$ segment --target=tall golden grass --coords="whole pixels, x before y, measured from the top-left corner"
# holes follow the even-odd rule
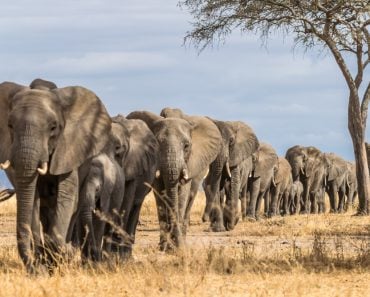
[[[5,238],[1,228],[6,225],[15,237],[15,198],[0,205],[0,296],[370,296],[370,239],[370,217],[354,217],[350,214],[331,215],[331,214],[282,217],[256,222],[240,222],[232,232],[213,233],[207,232],[207,224],[201,222],[201,216],[204,206],[204,196],[201,192],[197,197],[192,214],[191,224],[187,237],[187,247],[183,250],[170,254],[160,252],[157,247],[159,237],[154,199],[150,194],[144,203],[132,259],[124,263],[114,260],[99,264],[90,263],[82,265],[78,255],[69,263],[62,264],[51,277],[45,273],[31,277],[27,275],[19,259],[14,242],[1,242]]]

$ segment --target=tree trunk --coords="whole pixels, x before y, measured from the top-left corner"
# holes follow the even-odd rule
[[[352,139],[355,157],[356,167],[356,173],[358,184],[358,191],[359,203],[358,214],[369,214],[368,203],[370,195],[370,181],[369,170],[367,160],[364,135],[365,137],[365,127],[363,123],[362,123],[360,106],[359,101],[358,92],[352,91],[349,98],[348,113],[348,125],[350,134]]]

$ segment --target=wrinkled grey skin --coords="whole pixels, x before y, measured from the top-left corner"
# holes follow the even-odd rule
[[[204,222],[210,219],[211,225],[209,230],[216,231],[232,230],[238,221],[238,203],[240,194],[246,187],[248,176],[252,165],[250,163],[253,153],[257,151],[259,144],[258,140],[254,132],[249,126],[242,122],[237,122],[219,121],[211,119],[217,126],[223,138],[221,149],[215,161],[211,164],[209,172],[203,184],[206,197],[206,207],[202,218]],[[220,195],[220,189],[221,192],[229,179],[229,187],[226,191],[226,200],[224,205]],[[246,172],[246,181],[243,178]],[[249,169],[244,167],[249,165]]]
[[[324,154],[329,163],[329,168],[327,174],[326,181],[327,179],[326,190],[330,199],[330,212],[334,213],[339,212],[341,213],[344,212],[344,202],[346,191],[346,185],[348,181],[348,176],[349,172],[347,163],[345,160],[333,153]]]
[[[105,234],[107,239],[104,245],[106,252],[110,253],[112,243],[116,245],[121,243],[112,237],[114,227],[122,228],[121,216],[123,216],[122,207],[125,190],[125,176],[121,164],[126,157],[130,148],[129,144],[130,134],[126,128],[119,124],[113,122],[111,134],[108,143],[100,154],[92,158],[92,160],[85,164],[87,175],[81,187],[78,220],[77,224],[81,224],[82,229],[79,235],[79,244],[83,245],[83,255],[94,260],[100,260],[102,253],[103,235]],[[120,234],[124,240],[129,241],[126,234]],[[107,218],[113,225],[110,224],[106,227]],[[75,225],[77,235],[79,226]],[[100,213],[94,214],[97,209]]]
[[[153,183],[160,227],[160,249],[165,250],[183,246],[186,232],[186,217],[189,215],[192,203],[197,192],[201,181],[209,166],[216,158],[221,146],[221,136],[219,131],[212,121],[203,117],[190,116],[186,116],[186,119],[169,117],[165,118],[149,112],[143,111],[131,112],[127,117],[129,119],[141,119],[146,122],[158,141],[159,147],[159,154],[158,173]]]
[[[271,186],[274,181],[274,178],[278,169],[278,157],[275,151],[271,145],[265,143],[261,143],[259,149],[255,154],[254,163],[254,167],[250,178],[249,179],[248,191],[250,192],[250,201],[246,209],[246,213],[242,214],[244,219],[253,220],[259,220],[259,212],[262,199],[265,199],[265,207],[264,212],[267,217],[270,212],[270,190]]]
[[[354,199],[357,195],[357,184],[356,171],[356,167],[355,163],[347,161],[347,168],[348,172],[346,186],[346,195],[347,199],[344,207],[346,211],[352,210],[354,203]],[[341,209],[341,204],[340,207]]]
[[[80,217],[83,229],[82,231],[83,254],[85,258],[89,258],[93,260],[101,260],[102,254],[103,236],[105,232],[106,224],[107,219],[117,227],[121,227],[121,216],[120,209],[123,201],[125,181],[123,170],[116,160],[111,158],[107,154],[102,153],[92,159],[89,168],[88,174],[84,182],[80,192]],[[105,243],[105,252],[111,252],[110,248],[112,241],[112,228],[109,228],[107,236],[108,240]]]
[[[293,180],[292,178],[291,167],[288,161],[283,157],[279,157],[278,162],[278,168],[275,174],[274,181],[271,185],[271,190],[270,188],[271,196],[271,203],[269,216],[273,216],[280,215],[280,204],[281,206],[281,212],[284,216],[290,214],[289,207],[289,200],[290,190],[292,186]]]
[[[304,190],[303,197],[303,205],[296,205],[296,213],[302,212],[303,213],[318,213],[318,202],[317,202],[319,195],[322,191],[322,189],[325,185],[328,166],[327,160],[322,152],[313,146],[307,147],[297,145],[288,149],[285,156],[292,168],[293,182],[298,180],[302,182]]]
[[[298,205],[298,210],[301,203],[303,191],[303,184],[298,180],[297,180],[292,183],[290,191],[289,206],[290,214],[298,214],[297,207]]]
[[[111,127],[111,120],[103,105],[93,92],[81,87],[71,87],[52,89],[33,89],[12,83],[7,82],[0,84],[0,144],[0,163],[6,163],[10,160],[10,165],[5,171],[15,188],[17,196],[17,242],[19,254],[28,271],[34,272],[35,256],[39,260],[45,244],[49,251],[62,252],[65,248],[72,216],[77,209],[79,185],[79,168],[87,160],[100,152],[105,146]],[[45,242],[42,241],[40,223],[42,223]],[[44,176],[40,172],[45,171],[46,167],[39,169],[41,165],[47,164],[47,170]]]
[[[158,165],[159,153],[159,146],[155,136],[144,121],[137,119],[127,119],[121,115],[112,118],[113,122],[123,126],[130,133],[129,144],[129,149],[126,156],[120,162],[125,174],[125,193],[120,211],[124,214],[122,222],[123,229],[130,237],[132,240],[121,245],[119,249],[120,255],[124,257],[129,257],[132,252],[132,244],[135,239],[135,235],[141,209],[145,196],[150,192],[152,183],[153,183]]]

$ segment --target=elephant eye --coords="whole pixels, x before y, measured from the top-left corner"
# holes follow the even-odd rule
[[[8,127],[9,129],[13,129],[12,123],[11,125],[9,122]]]
[[[230,147],[231,146],[235,143],[235,138],[233,137],[231,137],[229,143]]]
[[[187,151],[190,149],[190,143],[189,142],[185,142],[184,145],[184,150]]]

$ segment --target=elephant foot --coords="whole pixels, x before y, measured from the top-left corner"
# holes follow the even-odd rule
[[[209,214],[204,213],[202,217],[202,221],[203,223],[208,222],[210,221],[210,217]]]
[[[244,221],[249,222],[256,222],[257,220],[255,216],[247,215],[246,217],[245,215]]]
[[[333,214],[337,213],[337,211],[333,209],[330,209],[329,213]]]
[[[225,226],[224,228],[223,224],[219,224],[219,223],[217,224],[212,224],[208,230],[210,231],[208,232],[222,232],[226,231]]]
[[[352,216],[366,216],[369,214],[364,210],[359,210]]]

